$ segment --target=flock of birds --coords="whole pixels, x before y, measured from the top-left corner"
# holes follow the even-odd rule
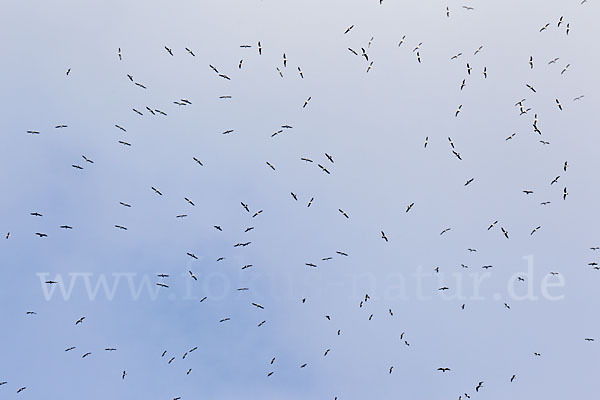
[[[543,123],[528,99],[524,96],[514,103],[516,115],[531,117],[531,131],[539,137],[539,143],[546,146],[551,144],[543,135]],[[375,38],[371,37],[363,47],[346,47],[351,56],[364,61],[364,71],[368,73],[373,70],[375,61],[370,53]],[[565,161],[560,167],[562,172],[548,180],[547,185],[553,188],[560,185],[560,195],[556,197],[557,201],[568,201],[569,192],[567,186],[569,162]],[[319,158],[304,156],[300,158],[302,162],[316,167],[323,174],[332,175],[336,158],[330,153],[324,153]],[[480,66],[478,73],[472,61],[464,61],[464,78],[459,81],[456,89],[463,92],[468,86],[476,72],[485,79],[492,78],[487,66]],[[261,57],[267,49],[260,40],[255,43],[239,45],[242,51],[247,51],[234,67],[243,71],[250,57]],[[290,69],[302,80],[306,76],[300,65],[291,66],[291,61],[284,51],[279,65],[273,67],[276,74],[283,79]],[[560,15],[554,22],[547,22],[538,29],[540,34],[553,29],[562,30],[568,37],[572,28],[571,22]],[[149,115],[167,117],[171,110],[147,106],[130,108],[136,118]],[[187,47],[178,48],[164,45],[164,57],[197,57],[196,51]],[[456,394],[459,400],[470,399],[473,392],[478,393],[486,391],[486,382],[476,378],[471,387],[466,387],[462,393]],[[185,359],[198,349],[197,345],[182,354],[173,354],[165,350],[155,356],[169,365],[179,358]],[[92,158],[81,154],[81,159],[70,164],[74,170],[81,171],[90,167],[101,168]],[[349,257],[349,252],[338,250],[334,254],[322,257],[320,261],[308,260],[304,263],[306,267],[317,268],[334,257]],[[252,207],[244,201],[240,201],[241,212],[246,213],[250,222],[255,221],[266,210]],[[120,123],[115,123],[114,126],[123,136],[116,140],[117,145],[128,147],[136,146],[134,141],[127,138],[128,129]],[[509,229],[498,220],[492,220],[487,227],[487,231],[497,230],[500,237],[511,239]],[[538,68],[538,64],[553,65],[561,61],[559,57],[548,60],[539,60],[533,55],[523,62],[528,64],[530,69]],[[155,285],[163,290],[170,290],[174,284],[169,282],[170,274],[158,273]],[[409,48],[418,64],[428,62],[421,52],[425,43],[419,42]],[[219,78],[229,82],[236,78],[209,63],[208,67]],[[457,160],[462,161],[463,156],[451,136],[447,137],[450,152]],[[148,85],[135,79],[134,75],[126,73],[127,83],[143,90],[151,91]],[[303,201],[308,209],[315,203],[315,197],[303,199],[295,192],[291,191],[289,195],[294,202]],[[187,98],[178,98],[171,101],[175,108],[191,107],[194,102]],[[293,129],[291,124],[281,124],[269,137],[274,138]],[[470,110],[467,104],[458,104],[453,113],[455,118],[459,118]],[[44,240],[54,233],[52,227],[30,233]],[[540,96],[538,89],[529,81],[522,85],[531,96]],[[557,111],[562,112],[568,107],[566,99],[553,98]],[[168,196],[157,186],[149,186],[147,196]],[[268,365],[267,378],[276,374],[276,357],[272,357]],[[242,240],[231,244],[236,248],[244,248],[252,244],[252,240]],[[460,62],[466,56],[461,51],[449,57],[450,62]],[[349,24],[345,30],[340,31],[340,37],[353,34],[355,24]],[[439,365],[436,370],[442,373],[452,373],[454,367],[447,365]],[[363,309],[371,299],[367,292],[356,306]],[[558,75],[568,74],[571,64],[565,61],[560,68]],[[128,54],[119,47],[116,52],[116,62],[122,61]],[[61,224],[57,229],[77,231],[77,224]],[[262,311],[269,306],[250,300],[248,305]],[[45,215],[38,210],[29,210],[29,217],[43,219]],[[394,239],[381,228],[380,239],[387,243]],[[341,208],[336,211],[341,218],[350,219],[352,214]],[[411,212],[418,204],[411,202],[402,206],[405,213]],[[299,106],[303,109],[309,108],[313,96],[308,96]],[[199,167],[205,167],[203,160],[195,156],[189,161]],[[75,326],[85,325],[88,320],[85,315],[73,322]],[[506,375],[506,382],[511,383],[519,378],[515,372]],[[248,235],[257,228],[251,222],[242,232]],[[120,231],[128,231],[130,227],[116,222],[114,228]],[[190,268],[186,273],[195,283],[199,276]],[[118,204],[127,210],[135,206],[122,199]],[[404,332],[399,335],[400,344],[410,346]],[[42,135],[44,131],[33,128],[25,131],[32,135]],[[397,46],[401,48],[408,46],[406,36],[402,36]],[[276,164],[265,160],[266,169],[277,171]],[[186,196],[185,203],[193,210],[197,203]],[[191,250],[185,254],[191,260],[198,260],[199,256]],[[83,359],[94,356],[91,351],[82,350],[80,354]],[[529,235],[533,235],[542,229],[542,225],[532,226]],[[13,390],[17,393],[25,392],[27,386],[16,385]],[[470,53],[474,57],[486,49],[482,45]],[[118,375],[119,380],[127,380],[127,370],[121,370]],[[54,129],[69,129],[68,123],[55,124]],[[570,102],[584,101],[585,96],[580,94],[572,98]],[[534,195],[534,191],[529,188],[523,188],[522,193],[526,196]],[[444,235],[451,231],[453,227],[446,227],[435,234]],[[590,261],[588,266],[595,270],[600,270],[598,262]],[[226,324],[232,318],[224,315],[217,323]],[[540,201],[541,206],[551,205],[555,198]],[[224,225],[214,224],[211,228],[223,233]],[[77,346],[69,346],[63,350],[69,353],[79,350]],[[423,147],[426,152],[430,141],[430,136],[425,136]],[[219,133],[223,135],[236,135],[234,128]],[[222,95],[218,100],[233,101],[232,95]],[[177,219],[188,218],[188,213],[179,213],[173,216]],[[475,12],[477,7],[461,6],[464,11]],[[464,186],[472,185],[476,177],[471,177],[464,182]],[[58,285],[62,283],[54,280],[46,280],[45,285]],[[5,240],[16,240],[8,230],[5,235]],[[116,347],[107,347],[103,350],[109,353],[118,351]],[[333,349],[328,347],[322,353],[326,358]],[[250,262],[240,267],[244,270],[254,267]],[[450,7],[446,7],[445,12],[448,19],[452,15]],[[240,292],[251,291],[251,287],[239,287]],[[393,374],[394,365],[387,367],[387,374]],[[67,68],[66,77],[78,71]],[[309,368],[308,363],[302,362],[297,368]],[[595,342],[593,337],[581,337],[587,342]],[[439,286],[439,291],[452,290],[447,286]],[[261,327],[268,321],[261,319],[256,326]],[[0,380],[0,392],[8,382]],[[600,246],[591,246],[592,253],[600,250]],[[513,133],[504,140],[513,140],[517,134]],[[38,312],[26,311],[27,315],[34,317]],[[494,265],[483,265],[482,269],[489,270]],[[307,297],[297,299],[303,304],[307,302]],[[532,352],[533,357],[541,357],[540,352]],[[434,273],[440,273],[440,266],[435,266]],[[203,296],[199,302],[210,300],[207,296]],[[393,310],[389,307],[387,314],[394,316]],[[193,368],[187,368],[185,374],[190,375]],[[469,253],[475,253],[478,249],[468,248]],[[504,308],[511,309],[510,305],[504,301]],[[226,259],[225,255],[215,261],[220,262]],[[519,282],[525,283],[525,278],[519,276]],[[333,318],[329,315],[324,315],[329,322]],[[459,309],[466,310],[464,302]],[[183,397],[175,396],[172,400],[178,400]],[[367,320],[374,318],[372,312]],[[337,335],[343,334],[338,328]],[[461,268],[469,268],[464,263]],[[554,270],[551,275],[559,275]]]

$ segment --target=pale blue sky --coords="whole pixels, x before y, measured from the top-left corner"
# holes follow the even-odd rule
[[[600,323],[596,318],[599,272],[587,263],[600,261],[597,225],[598,113],[597,1],[426,2],[414,1],[279,1],[161,2],[153,1],[39,1],[6,3],[0,15],[0,74],[2,130],[0,137],[0,234],[11,236],[0,240],[1,301],[0,398],[181,399],[394,399],[399,398],[456,399],[465,393],[489,399],[524,398],[589,398],[598,392]],[[66,290],[74,273],[73,292],[64,300],[59,287],[47,300],[38,274],[61,275]],[[110,287],[121,273],[112,300],[102,290],[90,301],[83,276],[87,273],[92,290],[103,277]],[[530,284],[537,301],[510,299],[508,284],[515,273],[527,279],[515,289],[522,296]],[[146,280],[159,294],[154,300],[144,288],[134,300],[129,283],[137,290]],[[528,113],[522,116],[513,104],[524,98]],[[547,290],[556,302],[543,295],[543,285],[564,282]],[[168,116],[149,114],[145,106],[164,111]],[[542,135],[532,132],[535,113]],[[453,156],[449,136],[463,160]],[[173,103],[184,98],[193,104],[181,107]],[[271,138],[283,124],[294,126]],[[232,79],[220,78],[208,64]],[[481,299],[472,298],[477,285]],[[359,55],[365,48],[369,62]]]

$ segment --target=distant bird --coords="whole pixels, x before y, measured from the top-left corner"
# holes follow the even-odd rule
[[[479,390],[479,389],[483,387],[483,383],[485,382],[481,381],[480,381],[476,387],[475,389],[477,393]]]
[[[122,375],[122,380],[124,380],[126,375],[127,375],[125,370],[123,370]]]
[[[451,228],[446,228],[440,232],[440,235],[442,235],[447,232],[451,230]]]
[[[511,378],[510,377],[510,382],[513,382],[516,377],[517,376],[513,374]]]
[[[92,354],[90,353],[92,352],[88,352],[84,354],[83,354],[82,358],[84,358]]]
[[[346,34],[350,32],[354,27],[354,25],[349,26],[345,31],[344,34]]]
[[[447,371],[451,371],[451,369],[446,367],[441,367],[436,369],[439,371],[445,372]]]
[[[84,316],[80,318],[75,322],[75,325],[82,323],[83,323],[83,321],[86,317]]]
[[[508,231],[507,231],[502,227],[501,226],[501,230],[504,235],[508,240],[509,238]]]
[[[344,217],[349,218],[349,217],[346,212],[341,209],[338,209],[338,210]]]
[[[461,105],[459,105],[455,113],[455,117],[457,117],[461,111],[462,107],[462,103]]]
[[[384,239],[387,243],[388,241],[388,239],[385,234],[384,231],[381,231],[382,239]]]
[[[166,46],[164,46],[165,50],[172,56],[173,56],[173,53],[171,49]]]

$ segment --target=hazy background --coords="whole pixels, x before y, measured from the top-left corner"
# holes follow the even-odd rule
[[[599,5],[594,1],[446,1],[278,1],[160,2],[152,1],[54,1],[6,2],[0,15],[0,114],[3,125],[0,136],[0,234],[12,233],[0,242],[0,383],[1,398],[119,398],[320,399],[399,398],[455,399],[464,392],[484,398],[586,398],[598,392],[599,349],[584,337],[600,339],[597,290],[600,272],[586,264],[599,261],[598,214],[598,69]],[[146,278],[154,291],[157,273],[171,274],[154,301],[145,289],[135,301],[124,277],[110,301],[101,289],[93,301],[80,279],[66,301],[57,290],[47,302],[38,273],[61,274],[67,285],[69,273],[91,273],[92,288],[103,273],[111,286],[114,273],[133,273],[136,287]],[[513,274],[527,272],[527,256],[533,256],[533,274],[517,287],[522,295],[531,284],[537,301],[509,299],[506,285]],[[559,301],[545,300],[539,288],[550,271],[559,272],[565,286],[548,289]],[[483,274],[482,265],[493,265],[480,287],[481,300],[473,299],[473,274]],[[422,296],[417,295],[416,271],[432,274],[437,266],[441,273],[422,280]],[[531,111],[522,116],[513,104],[524,98]],[[373,65],[347,50],[365,48]],[[451,137],[463,160],[454,157],[447,137]],[[534,112],[543,135],[532,132]],[[168,115],[151,115],[144,107],[165,111]],[[172,102],[184,98],[193,104],[180,107]],[[294,127],[271,138],[285,123]],[[403,278],[405,297],[396,293]],[[74,227],[71,232],[57,228],[65,223]],[[232,79],[220,78],[208,64]],[[421,42],[419,63],[413,50]],[[133,85],[126,73],[148,89]],[[252,241],[246,248],[232,245]],[[371,299],[359,307],[367,292]],[[461,293],[466,299],[447,299]]]

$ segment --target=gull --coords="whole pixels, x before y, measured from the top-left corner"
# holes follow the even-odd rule
[[[247,228],[246,228],[244,232],[247,233],[245,232],[249,232],[249,231],[254,229],[254,227],[249,227]]]
[[[19,393],[26,389],[26,387],[22,387],[18,389],[16,393]]]
[[[49,281],[45,281],[46,284],[57,284],[58,282],[50,280]]]
[[[43,216],[43,215],[37,212],[33,212],[29,214],[33,216],[37,216],[39,217]]]
[[[541,32],[545,30],[546,30],[549,26],[551,24],[547,23],[538,31]]]
[[[338,210],[341,214],[347,218],[349,218],[349,217],[346,212],[341,209],[338,209]]]
[[[35,130],[27,130],[27,133],[34,134],[40,134],[40,132]]]
[[[80,166],[75,164],[72,164],[72,167],[77,169],[81,170],[84,168]]]
[[[301,108],[305,108],[308,104],[311,99],[311,96],[309,96],[305,101],[303,107]]]
[[[120,62],[122,59],[121,50],[122,49],[118,48],[118,52],[117,54],[119,58]]]
[[[314,197],[310,199],[307,205],[307,207],[310,207],[314,199]]]
[[[349,26],[345,31],[344,34],[346,34],[350,32],[354,27],[354,25]]]
[[[463,79],[462,84],[461,82],[460,90],[462,90],[465,86],[466,79]]]
[[[564,187],[563,192],[563,201],[564,199],[565,201],[568,194],[567,189],[568,188]]]
[[[257,216],[264,211],[262,210],[260,210],[256,212],[252,215],[252,219],[253,218]]]
[[[66,70],[66,75],[68,76],[71,70],[71,68],[68,68],[67,72]]]
[[[587,341],[592,342],[595,340],[592,338],[585,338],[584,340]]]
[[[238,69],[241,69],[242,68],[243,60],[244,59],[240,59],[238,66]]]
[[[368,56],[364,48],[361,48],[362,54],[361,54],[364,58],[365,56],[366,61],[369,61]]]
[[[561,75],[565,73],[568,69],[570,65],[571,64],[567,64],[563,69],[561,72]]]
[[[461,111],[462,105],[462,104],[460,105],[459,106],[455,113],[455,117],[457,117]]]
[[[469,63],[466,64],[467,72],[470,76],[471,72],[472,68],[471,68]]]
[[[66,352],[70,351],[76,348],[77,347],[72,346],[74,347],[70,347],[64,350]]]
[[[169,286],[165,284],[161,283],[156,283],[156,285],[161,287],[168,288],[169,288]]]
[[[523,190],[523,193],[528,194],[533,194],[534,192],[530,190]]]
[[[192,279],[195,279],[193,280],[197,281],[197,277],[194,275],[192,271],[188,271]]]
[[[494,225],[498,223],[497,219],[496,221],[491,224],[490,225],[487,229],[488,230],[489,230],[494,227]]]
[[[26,315],[37,315],[37,313],[33,311],[28,311],[27,310]]]
[[[398,44],[398,48],[399,47],[404,43],[406,35],[404,35],[401,39]]]
[[[298,200],[297,195],[292,192],[291,191],[291,195],[294,199],[295,200],[297,201]]]
[[[442,235],[447,232],[451,230],[451,228],[446,228],[440,232],[440,235]]]
[[[287,67],[287,58],[285,53],[283,53],[283,66],[286,67]]]
[[[481,45],[474,53],[474,55],[476,55],[483,49],[483,45]]]
[[[424,148],[426,148],[428,143],[428,135],[425,139]]]
[[[507,231],[502,227],[501,226],[501,230],[504,235],[507,239],[509,239],[508,232],[509,231]]]
[[[535,88],[531,85],[527,84],[526,85],[527,87],[534,92],[536,92]]]
[[[168,364],[171,364],[175,359],[175,357],[172,357],[168,362]]]
[[[411,203],[407,206],[407,207],[405,212],[408,213],[414,205],[415,203],[413,202]]]
[[[261,305],[257,303],[250,303],[257,308],[262,309],[263,309],[265,308]]]
[[[456,59],[462,55],[462,53],[460,52],[455,55],[451,57],[451,60]]]
[[[173,56],[173,53],[171,49],[166,46],[164,46],[165,50],[172,56]]]
[[[476,388],[476,392],[480,391],[478,390],[483,387],[483,383],[485,382],[481,381],[480,381],[476,387],[475,390]]]
[[[549,61],[548,64],[548,65],[556,63],[560,58],[557,57],[555,58],[554,59]]]
[[[125,132],[127,132],[125,128],[117,124],[115,124],[115,128],[116,127],[121,130]]]
[[[191,200],[186,197],[184,197],[184,198],[190,205],[195,206],[195,205]]]
[[[307,162],[311,162],[312,164],[313,160],[306,158],[301,158],[301,160]]]
[[[234,132],[234,130],[227,130],[221,133],[225,135],[226,134],[228,134]]]
[[[60,125],[56,125],[55,128],[56,129],[60,129],[68,127],[67,125],[61,124]]]
[[[414,52],[420,49],[420,48],[423,43],[421,42],[413,49],[413,53]]]
[[[203,166],[203,164],[200,160],[195,157],[193,157],[193,160],[196,161],[199,165]]]
[[[510,306],[506,303],[504,303],[505,308],[510,309]]]
[[[301,78],[304,78],[303,73],[300,67],[297,67],[299,74]]]
[[[347,49],[355,55],[358,56],[358,53],[354,50],[351,48],[349,48]]]
[[[366,72],[368,73],[371,69],[373,64],[373,61],[371,61],[367,68]]]
[[[454,149],[455,147],[453,140],[449,137],[448,138],[449,142],[452,148]]]
[[[325,153],[325,155],[331,163],[334,163],[333,157],[327,153]]]
[[[467,10],[475,10],[475,8],[470,6],[464,6],[464,5],[461,7]]]
[[[420,51],[419,53],[417,50],[416,54],[418,62],[421,63]]]
[[[145,107],[151,114],[156,115],[154,111],[150,108],[147,106]]]
[[[338,254],[344,256],[348,256],[348,254],[344,252],[338,251],[335,252]]]
[[[492,265],[485,265],[481,267],[483,268],[481,269],[486,269],[486,270],[493,267]]]
[[[151,189],[157,194],[161,196],[162,196],[162,194],[159,190],[152,186],[151,185]]]
[[[82,155],[82,157],[86,162],[90,163],[94,163],[94,161],[90,159],[89,159],[84,155]]]
[[[226,318],[224,318],[219,321],[219,322],[223,323],[222,322],[228,321],[231,319],[228,317]]]
[[[560,176],[556,176],[551,182],[550,185],[554,184],[555,183],[559,180]]]
[[[122,144],[126,146],[131,146],[131,144],[127,142],[119,140],[118,143]]]
[[[309,266],[315,268],[317,267],[317,265],[313,263],[305,263],[306,266]]]
[[[447,17],[450,17],[450,14],[449,7],[446,7],[446,13]]]
[[[474,179],[475,178],[470,178],[472,179],[467,180],[465,184],[463,185],[465,186],[469,185]]]
[[[388,239],[385,234],[384,231],[381,231],[382,239],[384,239],[387,243],[388,241]]]
[[[124,381],[126,374],[127,376],[125,369],[122,373],[122,378]]]
[[[115,351],[118,349],[114,348],[106,348],[103,350],[108,351]]]
[[[455,151],[452,151],[455,156],[460,160],[462,160],[461,156],[459,155],[461,154]]]
[[[159,274],[156,276],[163,278],[169,277],[169,275],[167,274]]]
[[[507,141],[513,139],[516,134],[517,133],[514,133],[512,134],[505,139],[505,141]]]
[[[567,23],[566,28],[566,35],[568,35],[570,31],[570,23]]]
[[[533,56],[530,56],[529,61],[530,68],[533,69],[534,67],[533,60]]]
[[[562,107],[560,101],[557,99],[555,99],[556,102],[559,109],[560,110],[562,111]]]
[[[41,238],[49,236],[47,234],[43,233],[36,232],[35,234]]]
[[[581,95],[576,97],[572,100],[575,101],[576,101],[581,99],[585,96],[583,95]]]
[[[92,354],[90,353],[92,352],[88,352],[84,354],[83,354],[82,358],[84,358]]]
[[[444,372],[448,371],[451,371],[451,369],[446,367],[441,367],[436,370]]]
[[[192,258],[196,259],[197,260],[198,258],[195,254],[191,253],[187,252],[189,253],[185,253]]]
[[[185,50],[191,55],[195,57],[195,55],[193,51],[186,47],[185,46]]]
[[[63,229],[73,229],[71,226],[67,225],[61,225],[60,228]]]
[[[140,83],[136,82],[135,81],[135,85],[136,85],[144,89],[146,89],[146,86]]]

